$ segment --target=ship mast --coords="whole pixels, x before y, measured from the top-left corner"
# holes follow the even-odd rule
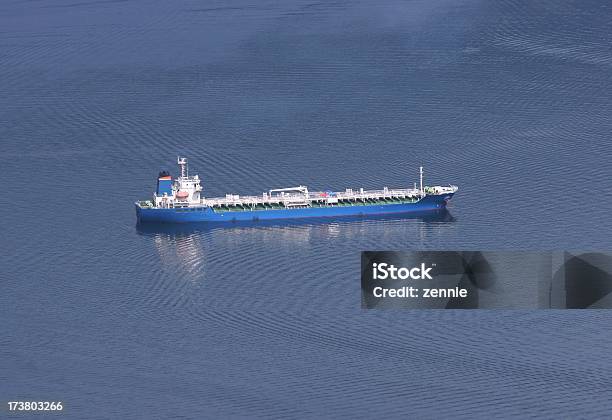
[[[188,172],[187,159],[185,158],[178,157],[177,160],[177,162],[180,168],[181,172],[181,178],[185,178],[188,177]]]
[[[420,166],[420,194],[422,195],[424,194],[423,187],[423,168],[424,167]]]

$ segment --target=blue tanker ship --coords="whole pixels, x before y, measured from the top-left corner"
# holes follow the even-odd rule
[[[319,217],[360,216],[417,212],[443,209],[459,188],[453,185],[428,187],[423,185],[423,167],[420,168],[420,183],[412,188],[402,189],[391,189],[386,187],[381,190],[347,189],[342,192],[321,191],[313,192],[304,186],[274,189],[256,196],[244,196],[228,194],[224,197],[210,198],[203,197],[199,176],[189,176],[186,158],[177,158],[181,175],[174,180],[168,172],[160,172],[157,183],[157,189],[151,200],[139,201],[135,203],[138,222],[160,222],[171,223],[194,222],[228,222]]]

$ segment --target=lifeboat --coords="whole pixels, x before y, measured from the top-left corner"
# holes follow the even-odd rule
[[[178,193],[177,191],[176,198],[179,199],[185,199],[189,197],[189,193],[185,191],[179,191]]]

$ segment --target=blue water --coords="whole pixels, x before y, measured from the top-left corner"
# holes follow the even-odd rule
[[[139,0],[116,1],[58,0],[27,1],[7,0],[0,4],[0,163],[2,170],[0,279],[0,404],[10,400],[64,401],[64,414],[72,418],[377,417],[606,417],[612,409],[611,314],[606,311],[361,311],[359,265],[361,250],[460,249],[610,249],[612,182],[612,49],[612,5],[605,1],[396,1],[362,2]],[[247,194],[301,184],[317,190],[413,185],[422,163],[428,183],[452,183],[461,186],[445,219],[409,218],[166,230],[137,229],[133,201],[151,196],[159,169],[175,169],[178,154],[189,156],[192,171],[201,175],[206,195]]]

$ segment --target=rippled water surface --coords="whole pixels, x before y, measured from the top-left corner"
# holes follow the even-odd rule
[[[611,320],[607,311],[432,311],[361,311],[359,277],[360,250],[459,249],[610,249],[612,174],[612,6],[606,1],[442,1],[326,2],[4,0],[0,6],[0,160],[3,174],[1,279],[0,394],[4,400],[60,400],[74,418],[263,417],[374,417],[504,416],[605,417],[612,408]],[[178,228],[136,227],[133,202],[151,195],[158,169],[173,169],[177,154],[189,156],[192,171],[200,174],[207,195],[259,193],[265,189],[303,184],[315,189],[374,188],[412,185],[422,163],[429,183],[455,183],[461,187],[446,215],[426,217],[336,220],[229,227],[187,226]]]

